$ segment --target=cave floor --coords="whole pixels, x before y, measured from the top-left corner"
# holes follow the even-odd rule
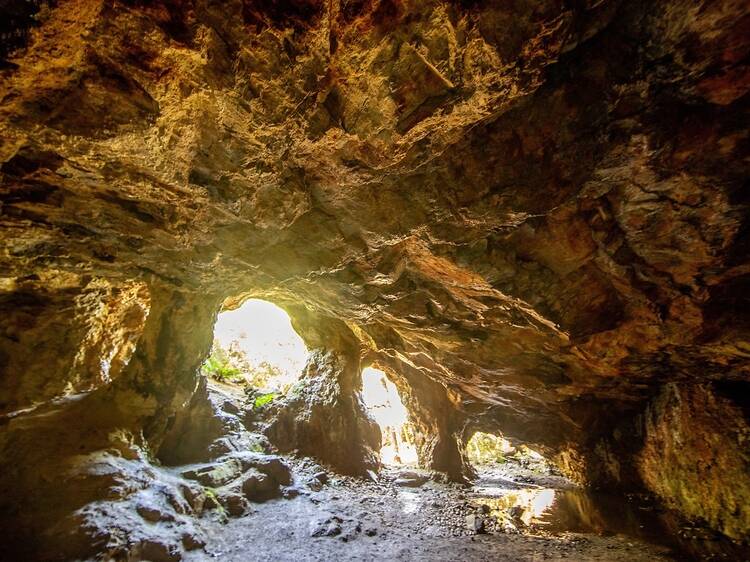
[[[285,458],[294,479],[281,498],[253,504],[245,515],[237,518],[202,517],[201,525],[207,540],[204,548],[184,553],[184,560],[281,560],[296,561],[331,560],[519,560],[596,560],[637,562],[643,560],[744,560],[734,545],[694,528],[685,529],[685,522],[644,498],[585,492],[554,472],[543,460],[511,456],[503,463],[478,468],[479,477],[470,485],[435,482],[427,472],[408,467],[385,467],[370,479],[346,477],[327,471],[311,459]],[[211,383],[218,402],[229,400],[239,404],[244,397],[235,387]]]
[[[642,561],[685,559],[671,554],[668,547],[636,538],[626,529],[621,533],[606,528],[606,523],[594,520],[582,513],[587,507],[584,497],[561,478],[533,474],[518,466],[482,472],[472,488],[429,481],[418,487],[396,485],[396,480],[420,475],[391,468],[381,472],[377,482],[330,475],[327,485],[316,491],[300,486],[300,496],[255,504],[249,515],[210,526],[205,550],[188,553],[185,560],[282,560],[297,561],[320,560],[575,560]],[[549,506],[553,494],[561,494],[556,503],[563,511],[548,521],[528,520],[533,514]],[[320,468],[307,461],[293,461],[296,482],[309,476]],[[468,525],[479,519],[485,526],[478,533]],[[586,531],[571,532],[564,530],[565,525]],[[514,514],[504,519],[502,512]]]

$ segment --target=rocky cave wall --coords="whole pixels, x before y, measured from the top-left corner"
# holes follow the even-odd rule
[[[737,539],[745,537],[750,523],[749,496],[744,483],[750,468],[750,433],[748,425],[748,382],[719,381],[712,384],[678,385],[671,383],[662,388],[643,414],[636,419],[636,431],[644,437],[643,447],[636,451],[633,464],[645,486],[667,500],[668,504],[691,517],[705,519],[712,526]]]
[[[0,344],[0,371],[6,375],[0,380],[2,401],[0,411],[5,414],[24,409],[53,398],[93,389],[117,378],[131,357],[136,342],[142,331],[149,308],[148,290],[142,282],[111,284],[104,279],[69,275],[62,279],[46,280],[33,279],[14,280],[0,295],[5,316]]]
[[[459,477],[468,473],[460,439],[466,427],[478,424],[535,445],[580,481],[647,488],[691,517],[702,517],[727,534],[746,538],[748,501],[746,384],[750,377],[749,353],[747,208],[750,21],[744,1],[544,1],[485,2],[390,0],[264,2],[60,0],[35,14],[14,15],[15,36],[0,65],[0,269],[2,449],[3,511],[11,525],[45,533],[109,489],[99,462],[124,457],[147,471],[148,451],[158,451],[197,387],[197,369],[208,350],[215,314],[225,298],[252,294],[285,306],[322,363],[308,375],[351,396],[362,359],[383,366],[402,389],[420,431],[421,462]],[[350,401],[339,435],[360,439],[363,467],[375,440]],[[61,474],[71,475],[63,492],[49,487]],[[36,404],[38,414],[17,413]]]

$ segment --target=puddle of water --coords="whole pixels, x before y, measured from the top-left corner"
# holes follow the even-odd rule
[[[490,514],[500,521],[511,524],[515,521],[521,521],[526,527],[538,522],[554,503],[557,490],[541,488],[537,489],[526,488],[528,489],[507,490],[505,494],[498,497],[486,497],[474,503],[487,505],[490,509]]]
[[[490,515],[495,517],[502,526],[515,528],[523,532],[539,532],[553,534],[568,532],[594,534],[607,536],[618,535],[668,547],[678,553],[681,560],[730,560],[735,561],[750,560],[750,546],[737,544],[722,536],[686,527],[685,522],[672,513],[651,505],[630,501],[626,497],[573,489],[560,490],[538,487],[522,487],[509,480],[506,487],[501,485],[479,486],[472,495],[472,502],[476,505],[486,504],[490,509]]]

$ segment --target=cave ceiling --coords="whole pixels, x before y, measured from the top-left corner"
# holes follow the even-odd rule
[[[342,320],[376,363],[441,382],[465,413],[488,417],[521,438],[552,443],[595,428],[600,419],[638,405],[649,388],[673,380],[749,377],[747,208],[750,21],[742,2],[538,1],[489,2],[405,1],[194,1],[126,2],[67,0],[38,15],[21,49],[7,55],[0,84],[0,271],[3,290],[82,286],[97,280],[144,280],[178,287],[195,297],[251,295],[273,300],[290,310],[303,335],[328,319]]]

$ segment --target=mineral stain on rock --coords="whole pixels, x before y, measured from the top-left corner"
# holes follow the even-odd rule
[[[251,552],[257,559],[535,559],[628,559],[744,557],[750,536],[750,327],[747,176],[750,27],[746,5],[738,0],[594,2],[407,0],[161,0],[0,2],[0,527],[7,542],[0,557],[13,560],[249,558],[252,545],[282,544]],[[260,406],[238,388],[208,380],[201,367],[210,353],[217,314],[251,299],[266,299],[284,308],[310,353],[292,388]],[[549,512],[564,516],[576,504],[577,521],[535,538],[528,508],[498,517],[482,489],[489,472],[469,459],[467,444],[476,432],[494,434],[540,453],[558,477],[580,488],[556,494]],[[379,454],[383,436],[359,395],[364,367],[380,368],[397,388],[407,412],[419,467],[385,468]],[[546,476],[521,468],[504,479],[557,491]],[[610,507],[631,497],[661,523],[647,523]],[[643,524],[665,538],[634,532]],[[594,490],[616,499],[592,501]]]

